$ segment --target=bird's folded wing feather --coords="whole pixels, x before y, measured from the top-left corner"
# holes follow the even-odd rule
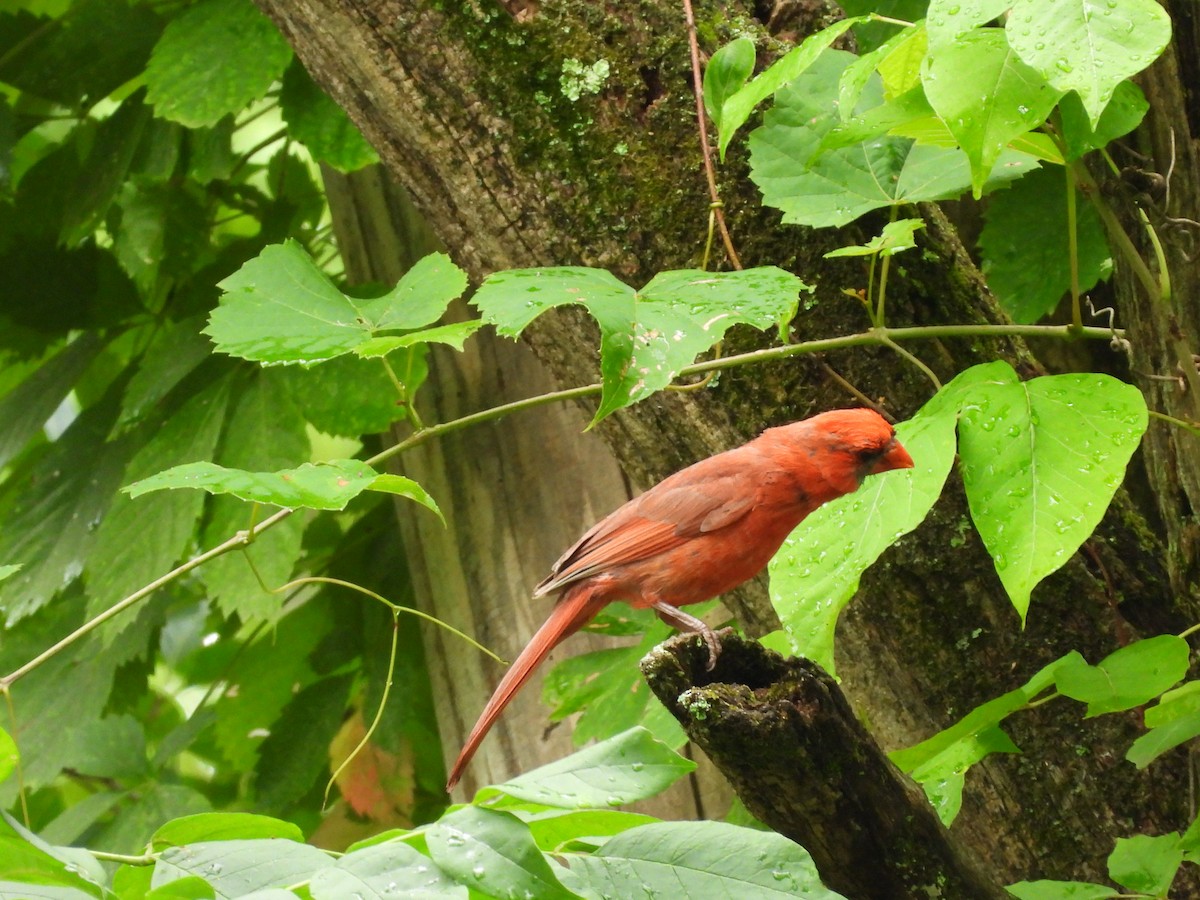
[[[536,588],[534,596],[541,596],[556,591],[569,584],[610,569],[651,557],[679,546],[691,538],[727,527],[744,517],[757,503],[758,480],[753,472],[741,469],[710,473],[702,480],[667,480],[619,509],[591,529],[556,562],[550,575]]]

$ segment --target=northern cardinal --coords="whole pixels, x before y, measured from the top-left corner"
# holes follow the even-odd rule
[[[720,648],[715,635],[702,621],[676,608],[714,598],[753,577],[765,566],[797,524],[821,504],[857,490],[866,476],[914,466],[887,420],[868,408],[830,411],[790,425],[766,429],[758,438],[679,471],[607,516],[564,553],[532,595],[560,594],[548,618],[502,678],[475,725],[449,775],[447,791],[454,786],[494,722],[536,668],[559,642],[577,631],[610,602],[622,600],[637,608],[653,608],[662,620],[684,631],[701,633],[709,646],[711,670]]]

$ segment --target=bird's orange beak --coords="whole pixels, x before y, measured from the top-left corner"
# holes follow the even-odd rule
[[[914,462],[905,448],[893,437],[888,449],[869,469],[868,474],[877,474],[897,469],[914,468]]]

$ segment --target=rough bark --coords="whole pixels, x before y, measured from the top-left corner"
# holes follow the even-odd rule
[[[586,421],[575,407],[557,406],[497,422],[423,446],[397,460],[396,469],[420,482],[438,500],[448,526],[400,501],[396,512],[415,592],[428,612],[463,629],[510,660],[514,658],[546,612],[544,605],[529,602],[530,587],[540,580],[563,547],[609,509],[627,500],[631,492],[615,461],[597,437],[582,434]],[[336,236],[352,283],[393,283],[420,257],[441,247],[404,192],[377,166],[346,176],[326,170],[325,181]],[[428,422],[442,422],[554,388],[550,376],[526,346],[485,333],[471,342],[462,354],[438,347],[431,352],[429,386],[420,392],[421,415]],[[548,724],[540,695],[541,677],[535,678],[493,730],[463,780],[462,795],[573,751],[569,729]],[[444,700],[437,707],[444,750],[452,759],[498,678],[502,667],[443,630],[428,628],[424,635],[434,694]],[[728,789],[706,767],[668,793],[645,804],[644,810],[665,818],[695,817],[728,806]],[[573,646],[574,652],[611,645],[612,641],[582,637]],[[550,472],[573,478],[569,491]]]
[[[641,667],[653,691],[683,725],[690,739],[712,759],[747,807],[759,820],[805,847],[812,855],[826,885],[855,900],[890,900],[901,897],[996,900],[1010,896],[944,828],[921,789],[895,767],[858,719],[834,678],[811,661],[785,658],[727,630],[721,632],[722,651],[714,669],[709,672],[707,647],[690,635],[672,638],[643,659]]]
[[[659,269],[696,264],[707,220],[681,12],[672,0],[633,3],[429,4],[380,0],[257,0],[279,24],[314,77],[350,112],[455,257],[476,278],[499,268],[538,264],[600,264],[638,285]],[[1028,629],[1022,633],[985,552],[971,531],[960,488],[951,486],[927,523],[899,544],[873,569],[839,631],[838,671],[855,705],[887,749],[914,742],[951,723],[975,705],[1020,683],[1047,661],[1075,648],[1093,661],[1139,634],[1175,627],[1195,615],[1194,452],[1174,433],[1156,432],[1144,447],[1147,489],[1118,504],[1084,552],[1036,591]],[[1003,881],[1035,876],[1104,880],[1104,859],[1118,835],[1179,829],[1188,825],[1186,768],[1178,755],[1138,774],[1121,757],[1141,726],[1137,713],[1083,721],[1080,709],[1066,702],[1018,717],[1009,727],[1026,754],[990,761],[972,771],[957,831]],[[600,431],[637,487],[772,424],[855,401],[827,377],[818,360],[805,360],[726,373],[716,388],[699,394],[661,396],[614,417]],[[779,228],[777,217],[759,208],[737,143],[722,174],[722,194],[745,264],[781,264],[819,286],[793,327],[804,338],[862,327],[841,288],[864,286],[857,263],[821,259],[825,250],[863,237],[857,227],[841,234]],[[888,294],[892,323],[995,321],[1001,318],[951,227],[931,210],[929,238]],[[863,392],[906,416],[929,395],[929,386],[916,371],[885,350],[860,350],[825,360]],[[568,312],[540,320],[527,339],[558,385],[595,381],[595,333],[585,317]],[[1160,374],[1178,356],[1154,305],[1130,296],[1135,286],[1120,280],[1118,304],[1150,372]],[[946,341],[911,347],[943,376],[998,355],[1033,373],[1038,363],[1014,342]],[[1157,171],[1166,172],[1162,134],[1190,145],[1183,84],[1164,67],[1189,64],[1186,52],[1152,71],[1170,96],[1152,119]],[[701,39],[709,52],[752,19],[753,10],[733,4],[698,4]],[[598,94],[568,98],[560,82],[567,59],[610,61],[611,73]],[[751,632],[768,628],[772,615],[760,586],[729,600]],[[1182,346],[1191,346],[1198,314],[1187,276],[1175,271]],[[1170,209],[1195,195],[1195,164],[1176,164]],[[1189,399],[1154,381],[1149,399],[1183,415]],[[1097,348],[1092,365],[1125,373],[1122,355]],[[761,344],[757,334],[734,334],[732,351]],[[1179,37],[1194,62],[1194,23]],[[1178,21],[1192,22],[1186,3],[1174,3]],[[523,522],[494,522],[520,536]]]

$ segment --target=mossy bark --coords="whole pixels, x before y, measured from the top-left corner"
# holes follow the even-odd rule
[[[673,2],[407,3],[391,0],[257,0],[279,24],[314,77],[348,110],[454,256],[476,279],[500,268],[548,264],[597,264],[638,285],[660,269],[695,265],[701,256],[708,216],[681,9]],[[886,554],[869,574],[838,633],[838,672],[855,707],[887,750],[923,739],[1072,648],[1093,660],[1139,636],[1184,624],[1196,617],[1194,479],[1197,456],[1184,437],[1156,426],[1130,484],[1147,486],[1119,500],[1084,551],[1036,590],[1028,627],[1023,631],[970,524],[961,489],[953,482],[927,522]],[[1105,857],[1119,835],[1184,829],[1189,822],[1186,759],[1178,752],[1137,773],[1122,757],[1141,724],[1137,712],[1084,721],[1081,707],[1062,700],[1014,718],[1008,727],[1025,754],[992,759],[972,770],[956,831],[1003,882],[1032,877],[1105,880]],[[837,405],[858,405],[824,365],[903,418],[932,392],[922,375],[887,349],[861,349],[727,373],[704,393],[660,395],[606,421],[598,430],[636,487],[775,424]],[[783,265],[818,287],[792,326],[801,339],[861,329],[861,309],[842,290],[865,287],[864,271],[854,261],[822,259],[826,249],[858,241],[880,223],[869,217],[842,233],[779,227],[777,214],[761,209],[737,141],[721,174],[721,192],[744,263]],[[1003,320],[946,218],[929,208],[927,235],[888,290],[891,324]],[[1188,275],[1176,273],[1178,341],[1162,306],[1138,298],[1133,283],[1118,279],[1118,308],[1132,319],[1135,348],[1153,375],[1195,341],[1197,308]],[[566,387],[596,380],[596,332],[583,314],[567,311],[542,318],[525,337],[557,383]],[[1019,341],[958,340],[911,346],[943,379],[973,363],[1004,357],[1030,376],[1043,366]],[[1153,166],[1166,172],[1165,127],[1192,150],[1182,79],[1157,66],[1167,98],[1152,121]],[[697,16],[707,52],[742,28],[756,30],[749,5],[698,3]],[[773,618],[761,585],[751,585],[728,601],[753,634],[769,628]],[[1183,417],[1194,400],[1152,380],[1148,399]],[[1121,353],[1098,346],[1089,355],[1094,366],[1133,377]],[[1171,210],[1196,187],[1194,161],[1176,169]],[[602,59],[609,68],[594,88],[572,82],[577,63],[595,74]],[[770,337],[735,332],[730,350],[758,347]],[[1195,59],[1195,32],[1180,35]],[[799,31],[821,25],[822,8]],[[1179,16],[1191,15],[1182,1],[1171,5]]]

